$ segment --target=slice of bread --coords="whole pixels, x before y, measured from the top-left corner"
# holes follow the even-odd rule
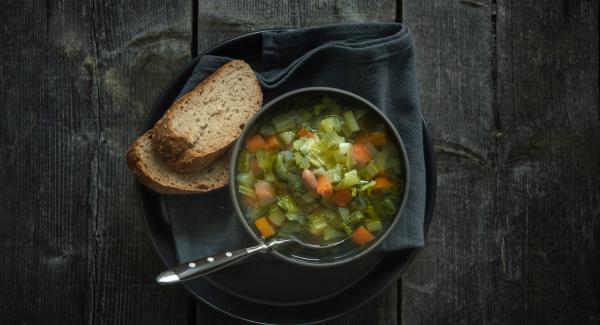
[[[247,122],[262,107],[262,90],[254,72],[249,65],[240,60],[233,60],[221,67],[191,91],[176,101],[153,128],[154,135],[153,140],[158,154],[173,170],[183,173],[189,173],[201,170],[222,154],[237,138]]]
[[[158,157],[156,155],[152,142],[153,135],[152,131],[148,131],[134,142],[129,149],[127,153],[127,162],[130,168],[133,170],[140,182],[157,192],[167,194],[184,194],[201,193],[223,187],[228,184],[229,174],[229,170],[230,152],[227,152],[203,170],[198,172],[185,174],[175,172],[168,168],[164,161]]]

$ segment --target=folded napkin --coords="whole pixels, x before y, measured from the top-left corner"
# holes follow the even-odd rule
[[[255,71],[263,89],[265,103],[279,95],[294,89],[312,86],[325,86],[343,89],[357,94],[367,99],[384,112],[396,127],[405,144],[409,160],[411,177],[409,195],[406,206],[399,221],[381,246],[380,250],[391,251],[424,246],[423,228],[426,192],[426,180],[423,145],[422,124],[416,84],[415,57],[409,29],[405,25],[394,23],[357,23],[353,24],[342,24],[292,30],[262,32],[262,53],[240,53],[235,59],[255,58],[259,56],[260,61],[247,59]],[[183,215],[171,210],[171,224],[180,262],[212,254],[216,252],[241,248],[253,242],[240,223],[231,206],[226,203],[229,198],[228,190],[220,190],[209,194],[186,197],[168,197],[166,205],[169,210],[177,209],[184,205],[193,207],[191,211],[197,211],[196,215]],[[181,94],[187,93],[212,72],[233,58],[204,55],[199,61]]]

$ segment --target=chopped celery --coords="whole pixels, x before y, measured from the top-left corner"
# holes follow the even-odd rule
[[[273,153],[261,150],[256,153],[256,157],[257,159],[258,165],[263,171],[266,170],[271,170],[272,168],[273,157],[274,157]]]
[[[313,165],[315,167],[319,168],[323,166],[323,163],[318,157],[308,156],[308,159],[311,165]]]
[[[262,125],[259,131],[262,135],[270,136],[275,134],[276,132],[276,131],[272,126],[268,125]]]
[[[305,169],[309,168],[311,164],[309,160],[301,154],[296,152],[294,155],[294,159],[297,166],[301,169]]]
[[[295,139],[295,135],[294,133],[290,131],[286,131],[286,132],[279,133],[279,136],[282,141],[287,145],[291,144],[294,140]]]
[[[352,146],[352,144],[347,142],[341,142],[343,143],[339,143],[339,150],[341,154],[346,154],[351,150]]]
[[[278,198],[278,203],[277,201],[278,206],[285,210],[286,212],[291,213],[295,213],[300,211],[300,210],[294,201],[291,196],[286,194],[279,197]]]
[[[272,121],[274,126],[277,132],[282,132],[290,130],[296,127],[296,123],[295,119],[291,116],[287,115],[279,115],[272,119]]]
[[[379,170],[386,170],[389,163],[388,162],[390,154],[390,152],[387,148],[380,151],[375,155],[374,156],[373,160],[375,164]]]
[[[238,171],[244,173],[249,172],[250,170],[250,163],[251,157],[250,153],[246,150],[245,149],[241,151],[240,156],[238,163]]]
[[[275,225],[278,226],[278,227],[282,225],[286,218],[283,212],[277,205],[274,205],[269,209],[267,218]]]
[[[326,218],[321,214],[310,214],[312,215],[308,216],[307,222],[308,230],[311,234],[316,235],[320,234],[324,229],[328,226]]]
[[[282,151],[276,154],[274,161],[274,171],[277,176],[282,180],[286,180],[291,166],[291,161],[293,158],[292,152],[288,151]]]
[[[251,188],[240,184],[238,188],[240,193],[241,194],[247,196],[251,198],[256,198],[256,194],[254,190],[254,189]]]
[[[347,224],[343,222],[339,224],[337,228],[341,230],[347,234],[345,235],[349,235],[348,236],[352,234],[353,233],[353,229]]]
[[[330,239],[341,238],[345,237],[347,236],[343,233],[334,229],[333,227],[329,226],[328,226],[324,229],[323,234],[323,239],[327,241],[332,240]]]
[[[380,231],[381,231],[382,226],[380,220],[378,219],[368,219],[365,221],[365,225],[368,230],[372,233],[376,233]]]
[[[351,213],[348,219],[349,220],[345,220],[346,223],[351,224],[355,224],[361,221],[364,217],[364,215],[359,211],[353,211],[355,212]]]
[[[356,170],[352,170],[350,171],[345,173],[343,178],[335,187],[334,185],[334,190],[346,189],[355,185],[360,181],[360,179]]]
[[[238,183],[247,187],[252,188],[254,185],[255,179],[253,174],[249,172],[247,173],[240,173],[237,175],[237,179]]]
[[[296,233],[298,233],[302,231],[302,225],[298,224],[299,223],[287,222],[288,221],[284,222],[283,223],[279,229],[278,234],[280,236],[284,237],[288,237]]]
[[[360,129],[352,111],[347,111],[343,113],[343,115],[344,119],[349,130],[353,132],[359,131]]]
[[[370,161],[361,171],[361,176],[363,176],[367,180],[372,178],[379,173],[380,170],[377,167],[375,162],[374,161]]]
[[[319,124],[319,129],[325,132],[326,133],[336,132],[340,129],[341,125],[341,124],[339,120],[336,116],[331,116],[321,120]]]

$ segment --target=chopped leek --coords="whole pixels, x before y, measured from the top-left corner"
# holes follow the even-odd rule
[[[336,229],[330,226],[328,226],[324,229],[323,234],[323,239],[326,241],[337,238],[342,238],[347,236],[343,233],[339,231],[335,230]]]
[[[311,234],[316,235],[320,233],[328,226],[327,221],[323,215],[321,214],[313,214],[308,217],[307,222],[308,230]]]
[[[274,157],[273,153],[261,150],[256,153],[257,163],[258,161],[258,166],[263,170],[271,170],[272,168],[273,157]]]
[[[361,171],[361,176],[363,176],[367,180],[372,178],[379,173],[380,170],[377,167],[375,162],[374,161],[370,161]]]
[[[289,237],[295,233],[299,233],[303,230],[302,225],[292,222],[286,222],[288,221],[284,222],[283,223],[279,229],[278,234],[283,237]]]
[[[276,132],[275,128],[269,125],[262,125],[259,131],[262,135],[270,136],[275,134]]]
[[[359,211],[353,211],[355,212],[351,213],[347,220],[343,220],[347,223],[350,224],[355,224],[361,221],[364,217],[364,215]]]
[[[345,173],[343,178],[335,187],[334,185],[334,190],[346,189],[359,183],[360,179],[356,170],[352,170],[346,173]]]
[[[249,188],[253,188],[255,180],[254,176],[252,173],[248,172],[249,173],[239,173],[237,176],[237,180],[240,184],[245,186]]]
[[[282,225],[286,218],[283,212],[277,205],[273,205],[269,210],[268,214],[268,218],[270,222],[271,222],[278,227]]]
[[[238,163],[238,171],[244,173],[249,172],[250,170],[250,163],[251,157],[250,153],[246,150],[245,149],[241,151],[240,156]]]
[[[256,198],[256,194],[254,190],[254,189],[251,188],[240,184],[238,188],[240,193],[241,194],[247,196],[251,198]]]
[[[340,229],[346,233],[346,235],[351,235],[353,233],[353,229],[347,224],[343,222],[338,225],[338,229]]]
[[[300,210],[290,195],[284,195],[279,197],[277,201],[277,205],[289,213],[294,213],[300,211]]]
[[[372,233],[376,233],[381,231],[382,227],[381,222],[379,219],[368,219],[365,221],[365,225],[368,230]]]

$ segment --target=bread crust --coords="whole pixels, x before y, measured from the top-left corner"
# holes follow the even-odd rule
[[[227,130],[230,134],[231,141],[226,142],[215,148],[193,148],[195,142],[198,138],[193,137],[177,131],[173,126],[173,120],[175,115],[186,106],[186,101],[190,98],[201,95],[209,84],[215,81],[232,69],[248,69],[254,76],[254,72],[244,61],[238,60],[233,60],[218,69],[203,81],[191,91],[177,100],[167,111],[164,115],[153,128],[154,135],[153,140],[157,155],[167,163],[171,169],[181,173],[192,173],[204,169],[224,153],[236,140],[239,136],[243,127],[248,121],[240,121],[240,127],[232,130]],[[254,96],[252,110],[256,113],[262,106],[262,92],[258,80],[254,77],[251,82]],[[210,123],[219,123],[216,121],[210,121]]]
[[[142,141],[151,141],[153,137],[152,130],[150,130],[136,140],[130,147],[126,155],[127,164],[134,173],[139,181],[146,186],[157,192],[165,194],[194,194],[207,192],[216,189],[224,187],[228,184],[228,172],[224,173],[226,176],[216,181],[216,183],[211,186],[204,184],[198,184],[197,188],[192,187],[176,186],[163,180],[150,169],[143,155],[143,150]],[[154,154],[154,152],[150,152],[149,154]],[[220,159],[228,159],[224,157]]]

